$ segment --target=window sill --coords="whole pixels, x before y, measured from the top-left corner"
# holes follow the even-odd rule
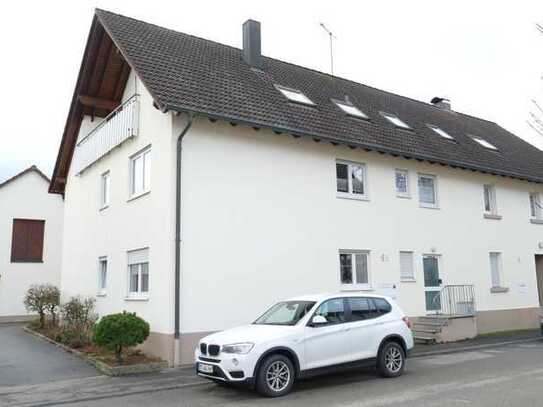
[[[435,205],[429,204],[419,203],[420,208],[431,209],[435,209],[439,210],[441,208],[437,205]]]
[[[507,293],[509,290],[509,288],[507,287],[492,287],[490,290],[491,293]]]
[[[485,212],[483,216],[485,219],[500,220],[502,219],[502,217],[501,215],[486,213]]]
[[[150,194],[151,191],[149,190],[142,192],[138,194],[135,194],[131,196],[127,199],[127,202],[130,202],[147,195]]]
[[[543,224],[543,219],[532,218],[531,220],[530,218],[530,223],[535,224]]]
[[[107,204],[99,208],[99,210],[100,212],[106,210],[108,207],[109,209],[109,204]]]
[[[132,301],[141,302],[145,302],[149,300],[149,297],[147,296],[128,296],[123,299],[126,301]]]
[[[401,279],[400,282],[403,283],[415,283],[416,281],[416,279],[414,278],[410,279]]]
[[[337,192],[336,195],[336,197],[342,199],[346,199],[362,201],[369,201],[369,197],[366,195],[361,195],[345,193]]]
[[[342,285],[341,287],[341,291],[372,291],[375,289],[369,285]]]
[[[407,195],[397,194],[396,196],[397,198],[406,199],[410,199],[412,198],[411,195]]]
[[[42,260],[11,260],[10,263],[44,263],[44,261]]]
[[[107,295],[108,294],[104,291],[100,292],[99,291],[96,295],[96,297],[106,297]]]

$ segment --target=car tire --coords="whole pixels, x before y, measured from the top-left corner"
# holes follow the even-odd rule
[[[405,367],[405,352],[402,346],[396,342],[392,341],[387,341],[381,348],[377,360],[377,369],[380,375],[387,378],[399,377],[402,374]]]
[[[280,397],[290,392],[294,383],[295,371],[292,361],[286,356],[279,354],[275,354],[266,358],[261,364],[258,370],[256,380],[256,390],[262,395],[269,397]]]

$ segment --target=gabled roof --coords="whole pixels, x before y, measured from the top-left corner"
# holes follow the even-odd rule
[[[536,182],[543,182],[543,152],[492,122],[449,110],[306,68],[263,56],[263,70],[253,69],[242,60],[240,49],[178,32],[102,10],[96,10],[95,24],[103,27],[128,64],[140,78],[154,99],[158,107],[165,111],[191,112],[214,119],[220,119],[283,132],[385,153]],[[275,85],[301,90],[315,105],[311,107],[290,102],[278,91]],[[347,100],[370,117],[369,121],[348,117],[332,100]],[[383,116],[383,112],[394,114],[410,126],[412,130],[403,130],[394,126]],[[452,136],[454,141],[438,136],[427,124],[437,126]],[[497,151],[485,148],[475,141],[473,137],[482,138],[497,147]]]
[[[50,183],[50,179],[41,171],[34,165],[32,165],[32,166],[22,171],[1,183],[0,184],[0,188],[1,188],[27,174],[31,172],[34,172],[43,178],[46,183]]]

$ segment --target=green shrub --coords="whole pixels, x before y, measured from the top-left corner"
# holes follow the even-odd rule
[[[122,352],[124,348],[135,346],[144,342],[149,335],[149,324],[134,313],[128,313],[124,310],[123,313],[113,314],[102,317],[99,322],[95,325],[93,339],[94,343],[106,349],[115,353],[118,363],[122,365]]]
[[[62,337],[61,342],[73,347],[81,347],[89,343],[93,326],[98,317],[95,312],[95,298],[82,298],[78,296],[72,298],[62,306]]]
[[[39,317],[39,328],[42,329],[45,327],[46,317],[46,312],[50,312],[52,314],[53,322],[56,322],[56,316],[55,312],[59,304],[60,293],[57,287],[49,284],[44,284],[40,285],[32,285],[27,291],[25,295],[24,302],[25,307],[29,311],[38,313]]]

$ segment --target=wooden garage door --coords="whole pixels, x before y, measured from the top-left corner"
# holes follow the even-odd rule
[[[11,262],[43,262],[43,257],[44,229],[45,221],[43,220],[25,219],[13,219],[11,254]]]

